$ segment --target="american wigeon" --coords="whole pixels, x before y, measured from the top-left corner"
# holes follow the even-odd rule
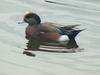
[[[27,47],[29,48],[38,49],[41,44],[49,44],[50,41],[52,43],[49,45],[53,45],[55,46],[54,42],[55,44],[55,42],[59,44],[60,45],[65,46],[67,48],[77,48],[78,46],[75,40],[76,35],[81,31],[83,31],[79,29],[79,30],[74,29],[79,25],[75,25],[61,26],[56,26],[59,24],[48,22],[41,23],[41,19],[40,18],[36,13],[30,12],[26,14],[25,13],[24,19],[23,21],[29,24],[27,25],[29,26],[27,26],[25,31],[26,35],[26,39],[30,40],[28,41],[30,42],[26,44],[28,44]],[[62,43],[65,42],[65,44]]]

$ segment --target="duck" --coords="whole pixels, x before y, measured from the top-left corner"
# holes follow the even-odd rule
[[[27,48],[30,49],[39,49],[39,48],[41,44],[45,45],[58,46],[62,46],[68,49],[74,48],[78,48],[79,47],[76,42],[75,39],[75,38],[80,32],[84,30],[85,29],[77,29],[76,27],[80,25],[67,25],[67,26],[65,25],[63,26],[59,24],[50,22],[43,22],[42,24],[40,16],[35,13],[31,12],[29,12],[25,14],[22,22],[18,23],[20,24],[23,23],[27,23],[28,25],[25,30],[25,36],[26,34],[25,38],[30,41],[27,43]]]

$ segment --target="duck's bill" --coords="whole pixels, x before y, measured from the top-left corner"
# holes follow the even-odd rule
[[[23,21],[22,22],[18,22],[18,24],[22,24],[26,22]]]

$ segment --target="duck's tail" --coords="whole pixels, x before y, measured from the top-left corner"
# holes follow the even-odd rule
[[[84,30],[85,29],[80,29],[82,30],[73,30],[69,32],[66,32],[67,35],[70,40],[76,39],[75,38],[80,32]]]

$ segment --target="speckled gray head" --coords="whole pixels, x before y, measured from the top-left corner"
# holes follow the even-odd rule
[[[24,15],[23,22],[29,23],[27,24],[32,25],[39,25],[41,22],[41,20],[39,16],[35,13],[31,12],[28,12]],[[20,24],[20,23],[19,22],[19,24]]]

